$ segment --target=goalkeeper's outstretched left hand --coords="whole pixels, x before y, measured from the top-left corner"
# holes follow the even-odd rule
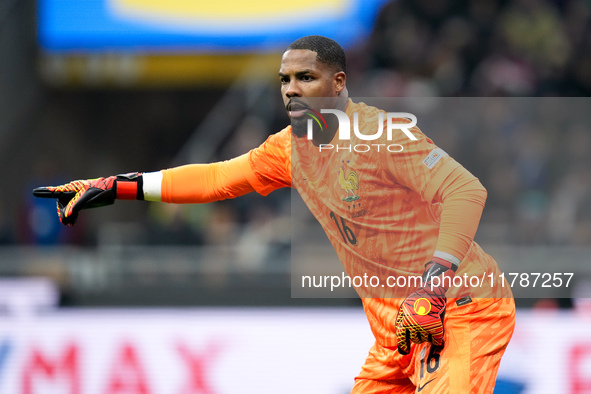
[[[416,343],[430,342],[437,346],[443,346],[444,328],[444,316],[447,302],[445,294],[451,278],[444,279],[445,276],[451,277],[455,275],[455,266],[445,260],[433,258],[435,259],[427,264],[422,278],[423,285],[405,299],[399,309],[396,321],[395,333],[397,340],[397,347],[399,352],[405,355],[410,353],[411,342]]]
[[[57,211],[61,224],[72,226],[76,221],[80,210],[99,207],[114,204],[115,199],[135,199],[139,196],[138,191],[138,183],[141,179],[141,173],[130,173],[128,174],[85,180],[77,180],[63,185],[57,186],[38,187],[33,190],[33,195],[37,197],[57,199]],[[119,185],[122,190],[117,191]],[[141,183],[139,189],[141,191]]]

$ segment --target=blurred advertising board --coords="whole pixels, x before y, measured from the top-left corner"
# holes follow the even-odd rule
[[[544,310],[518,311],[515,331],[506,353],[502,360],[495,392],[510,394],[552,394],[557,393],[574,394],[591,393],[591,339],[588,334],[591,321],[591,311],[588,307],[588,299],[584,299],[587,308],[578,312],[554,310]]]
[[[292,309],[238,308],[218,309],[157,309],[143,310],[91,309],[63,310],[38,314],[0,317],[0,392],[8,394],[120,394],[277,393],[310,393],[341,394],[348,393],[373,341],[366,319],[361,309],[297,308]],[[563,312],[540,313],[520,310],[513,339],[502,361],[497,383],[497,392],[513,394],[587,393],[591,388],[591,341],[587,334],[591,318]]]
[[[367,39],[380,8],[387,0],[303,0],[296,2],[280,2],[265,0],[242,1],[238,0],[203,1],[171,0],[40,0],[37,8],[38,38],[40,49],[40,73],[43,80],[52,86],[175,86],[224,86],[230,83],[245,69],[250,70],[250,79],[267,79],[276,76],[281,52],[295,39],[308,35],[324,35],[334,39],[346,49]]]
[[[347,48],[365,37],[370,30],[379,8],[386,0],[302,0],[295,2],[280,2],[264,0],[241,1],[237,0],[203,1],[171,0],[42,0],[38,2],[39,38],[42,48],[48,51],[113,51],[118,50],[127,52],[156,51],[172,52],[181,51],[280,51],[292,41],[302,36],[313,34],[330,36]]]
[[[0,317],[0,392],[4,394],[45,394],[49,393],[72,394],[154,394],[255,393],[348,393],[373,341],[363,310],[335,309],[235,309],[115,310],[76,310],[21,317]]]
[[[362,308],[245,308],[55,309],[57,292],[50,282],[44,279],[0,280],[0,390],[1,394],[147,394],[302,393],[344,394],[349,392],[373,342],[371,332]],[[495,393],[516,394],[591,393],[591,339],[588,334],[591,321],[591,304],[585,299],[575,299],[575,310],[518,310],[516,328],[511,342],[501,362]]]

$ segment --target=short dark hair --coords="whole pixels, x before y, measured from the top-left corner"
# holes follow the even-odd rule
[[[342,71],[346,73],[346,57],[343,48],[335,41],[327,37],[316,35],[310,35],[298,39],[290,44],[285,51],[291,50],[304,49],[310,50],[316,52],[318,61],[329,66],[337,72]]]

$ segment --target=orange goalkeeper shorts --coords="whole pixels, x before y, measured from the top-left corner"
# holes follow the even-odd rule
[[[511,338],[515,324],[515,306],[512,298],[500,299],[476,299],[467,305],[459,306],[449,300],[446,312],[445,321],[444,348],[436,347],[429,343],[413,344],[408,355],[403,356],[395,349],[384,348],[376,342],[371,349],[361,372],[355,379],[355,383],[352,394],[413,393],[493,393],[496,377],[502,356]]]

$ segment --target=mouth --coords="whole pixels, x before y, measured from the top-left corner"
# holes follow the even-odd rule
[[[308,110],[308,107],[303,104],[299,102],[294,102],[290,101],[286,106],[286,109],[288,113],[291,118],[303,116]]]

